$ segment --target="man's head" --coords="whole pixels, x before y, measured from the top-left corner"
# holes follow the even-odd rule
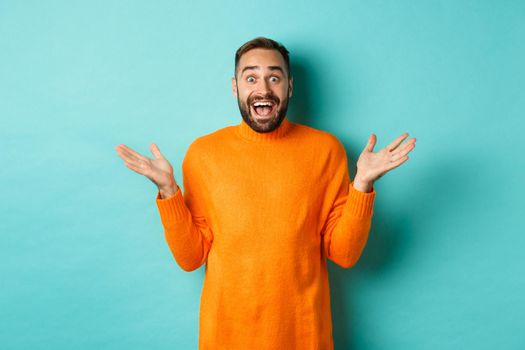
[[[289,54],[286,48],[277,42],[267,38],[259,37],[247,42],[238,49],[235,56],[235,72],[232,81],[233,94],[237,99],[242,118],[252,129],[258,132],[270,132],[279,126],[286,115],[289,99],[292,95],[293,81],[289,60]]]

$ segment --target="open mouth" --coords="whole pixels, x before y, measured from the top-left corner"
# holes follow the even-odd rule
[[[251,106],[252,110],[256,116],[262,118],[266,118],[270,117],[273,113],[276,107],[276,103],[273,101],[255,101]]]

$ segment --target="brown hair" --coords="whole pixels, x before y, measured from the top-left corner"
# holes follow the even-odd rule
[[[292,77],[291,73],[291,69],[289,59],[289,51],[280,43],[271,39],[263,37],[257,37],[245,43],[236,51],[235,58],[235,67],[234,76],[236,76],[237,71],[238,63],[242,55],[251,50],[257,48],[270,49],[277,50],[282,56],[286,64],[286,68],[289,78]]]

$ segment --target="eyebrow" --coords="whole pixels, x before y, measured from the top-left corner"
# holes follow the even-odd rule
[[[247,70],[253,70],[260,69],[260,66],[245,66],[241,72],[241,76]],[[283,69],[279,66],[268,66],[269,69],[273,71],[275,70],[280,71],[284,76],[284,72]]]

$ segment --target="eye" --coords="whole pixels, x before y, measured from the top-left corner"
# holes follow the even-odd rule
[[[269,79],[274,82],[278,82],[280,79],[280,78],[276,76],[273,76]]]
[[[256,79],[252,76],[248,76],[246,80],[249,82],[254,82],[255,80]]]

